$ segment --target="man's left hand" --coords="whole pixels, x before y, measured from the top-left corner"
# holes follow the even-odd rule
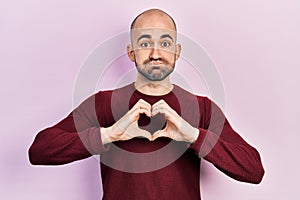
[[[167,137],[174,140],[179,141],[183,141],[191,143],[195,142],[199,134],[199,130],[198,129],[193,127],[180,116],[178,115],[176,111],[171,108],[164,100],[161,100],[152,105],[152,116],[154,116],[160,113],[164,115],[166,119],[166,126],[164,129],[156,131],[153,135],[152,137],[152,141],[160,137]]]

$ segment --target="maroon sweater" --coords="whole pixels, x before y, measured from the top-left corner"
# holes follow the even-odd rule
[[[231,127],[221,110],[211,101],[207,97],[196,96],[175,85],[173,91],[163,96],[145,95],[134,89],[134,85],[130,84],[122,88],[110,91],[101,91],[90,97],[82,103],[64,119],[57,124],[38,133],[29,151],[30,163],[38,165],[56,165],[68,163],[95,155],[100,155],[103,190],[103,199],[112,200],[140,200],[144,199],[149,200],[189,199],[193,200],[200,199],[200,160],[204,158],[230,177],[240,181],[252,183],[259,183],[262,179],[264,172],[259,154],[256,150],[242,139]],[[193,126],[199,129],[199,136],[194,144],[172,140],[168,138],[159,138],[154,141],[149,141],[144,138],[136,138],[126,141],[120,141],[109,144],[103,146],[100,135],[100,127],[106,127],[110,126],[127,112],[139,99],[143,99],[151,104],[163,99],[180,115]],[[152,133],[165,126],[165,119],[160,115],[150,118],[142,114],[138,122],[140,127]]]

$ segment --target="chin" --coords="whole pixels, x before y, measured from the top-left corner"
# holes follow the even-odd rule
[[[155,77],[151,76],[145,76],[148,80],[153,81],[161,81],[165,79],[168,75],[163,75],[165,76],[153,76]]]

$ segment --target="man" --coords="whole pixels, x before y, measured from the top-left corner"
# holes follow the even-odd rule
[[[29,151],[31,164],[52,165],[63,164],[86,158],[92,155],[100,155],[103,190],[103,199],[167,199],[201,199],[200,192],[200,162],[202,158],[210,162],[227,175],[237,180],[252,183],[260,183],[264,173],[259,153],[239,136],[232,128],[220,109],[208,98],[194,95],[171,83],[169,75],[173,71],[182,47],[176,43],[176,26],[172,18],[166,13],[157,9],[151,9],[140,14],[133,22],[131,28],[131,43],[127,48],[128,56],[135,64],[138,72],[136,81],[132,84],[111,91],[101,91],[86,100],[64,119],[57,124],[38,133]]]

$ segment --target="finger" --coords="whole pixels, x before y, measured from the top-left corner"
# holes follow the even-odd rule
[[[151,140],[153,141],[160,137],[168,137],[166,133],[166,131],[162,130],[158,130],[160,131],[156,131],[152,136],[152,139]]]
[[[169,105],[162,99],[160,100],[154,104],[153,103],[152,108],[160,105],[165,105],[163,104]]]
[[[169,106],[165,104],[163,105],[158,104],[155,108],[152,109],[152,116],[154,116],[158,114],[159,113],[164,115],[166,119],[167,120],[173,123],[174,124],[179,125],[179,122],[183,120],[182,119],[180,115],[179,116],[175,110],[174,110]]]
[[[140,114],[144,114],[143,113],[150,117],[151,117],[151,111],[149,109],[142,107],[134,107],[123,116],[123,120],[127,122],[128,123],[126,124],[131,123],[138,120],[140,116]]]
[[[138,99],[140,100],[136,103],[140,103],[145,105],[151,108],[151,104],[146,101],[142,99]]]
[[[153,108],[151,113],[152,115],[153,116],[154,116],[160,113],[161,114],[165,115],[166,119],[169,120],[171,119],[169,118],[173,118],[176,119],[179,115],[175,112],[173,112],[173,110],[164,106],[160,107],[157,107]]]
[[[154,116],[159,113],[163,114],[167,114],[169,116],[171,114],[172,114],[176,115],[177,113],[176,111],[167,104],[164,100],[161,100],[159,101],[154,104],[153,103],[152,110],[152,116]]]
[[[147,102],[142,99],[140,99],[132,108],[130,111],[131,112],[135,112],[136,110],[143,109],[139,111],[138,110],[139,114],[144,113],[149,117],[151,117],[151,105]]]
[[[163,100],[159,100],[159,101],[152,105],[152,109],[153,109],[157,107],[164,107],[164,108],[173,110],[169,105],[168,103]]]
[[[160,113],[160,114],[164,114],[165,115],[166,114],[166,110],[162,107],[155,107],[157,108],[153,108],[151,113],[152,115],[153,116],[154,116]]]
[[[149,117],[151,117],[151,111],[147,109],[143,108],[137,108],[137,109],[133,111],[132,115],[134,116],[135,120],[137,120],[139,118],[140,114],[145,114]]]
[[[125,141],[130,139],[133,138],[127,135],[128,134],[123,134],[119,139],[119,141]]]
[[[137,103],[132,107],[134,107],[138,108],[139,107],[143,107],[148,109],[151,110],[151,105],[149,103],[142,99],[139,99]]]
[[[165,108],[167,104],[164,100],[161,100],[159,101],[154,104],[153,104],[151,112],[152,116],[154,116],[158,114],[158,113],[165,114]]]

